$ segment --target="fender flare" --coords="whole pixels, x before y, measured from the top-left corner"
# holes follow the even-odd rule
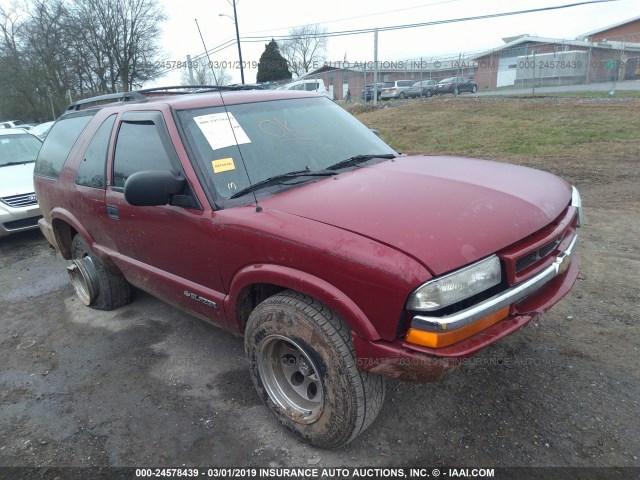
[[[51,228],[61,254],[65,260],[71,260],[71,244],[72,238],[62,238],[63,233],[56,226],[56,222],[63,222],[76,231],[87,243],[95,255],[110,269],[119,270],[105,249],[96,245],[93,236],[83,227],[81,222],[72,214],[67,210],[60,208],[54,208],[51,212]]]
[[[224,308],[229,322],[237,332],[243,332],[243,327],[236,315],[236,301],[239,297],[239,293],[245,288],[253,284],[270,284],[293,290],[310,296],[318,300],[341,316],[351,328],[352,333],[369,340],[380,340],[380,336],[367,317],[357,304],[343,292],[331,284],[320,278],[308,273],[284,266],[268,264],[256,264],[245,267],[237,272],[232,281],[229,292],[224,301]]]

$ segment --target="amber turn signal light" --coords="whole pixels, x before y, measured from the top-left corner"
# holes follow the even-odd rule
[[[409,329],[406,337],[406,341],[413,344],[435,348],[445,347],[451,345],[467,338],[485,329],[507,317],[509,310],[508,306],[496,312],[480,319],[470,324],[455,330],[443,332],[432,332],[411,328]]]

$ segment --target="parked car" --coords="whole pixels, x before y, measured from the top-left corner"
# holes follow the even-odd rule
[[[322,79],[305,79],[283,85],[276,88],[279,90],[294,90],[311,91],[315,92],[320,93],[331,99],[332,99],[330,93],[327,89]]]
[[[12,128],[20,126],[24,124],[24,122],[20,120],[12,120],[10,121],[4,121],[0,122],[0,128]]]
[[[0,237],[21,231],[37,228],[38,220],[42,218],[34,191],[33,178],[34,165],[42,143],[38,138],[20,129],[0,129]]]
[[[373,84],[367,84],[361,93],[361,99],[367,102],[373,100],[373,96],[372,94],[373,88]],[[393,82],[379,82],[376,89],[377,95],[377,100],[381,99],[380,98],[381,90],[386,87],[391,87],[393,84]]]
[[[465,91],[473,93],[477,93],[477,84],[468,78],[462,77],[449,77],[440,81],[436,86],[435,93],[440,94],[451,93],[456,95]]]
[[[384,100],[393,99],[403,99],[407,97],[407,91],[415,82],[415,80],[395,80],[390,86],[386,86],[381,90],[380,99]]]
[[[80,301],[93,308],[111,310],[130,302],[130,284],[243,338],[251,376],[260,397],[282,424],[299,438],[320,447],[337,447],[352,441],[372,423],[382,407],[385,390],[384,376],[419,382],[437,381],[458,368],[463,360],[536,319],[569,292],[579,273],[574,253],[583,208],[577,189],[552,174],[506,163],[453,157],[401,156],[344,109],[314,92],[273,90],[237,91],[220,87],[220,92],[162,96],[157,89],[104,96],[77,102],[54,124],[40,151],[35,170],[35,188],[45,217],[38,223],[47,239],[69,261],[68,274]],[[97,101],[117,102],[96,106]]]
[[[415,83],[406,91],[406,95],[411,98],[422,97],[430,97],[434,94],[436,83],[434,80],[424,80]]]
[[[56,122],[52,121],[51,121],[49,122],[42,123],[31,128],[29,132],[42,140],[45,138],[50,129],[53,125]]]

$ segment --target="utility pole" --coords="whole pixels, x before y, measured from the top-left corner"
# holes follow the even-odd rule
[[[233,5],[235,25],[238,48],[239,60],[240,64],[241,82],[243,85],[245,82],[244,77],[242,56],[239,32],[238,21],[236,9],[236,0],[233,0]]]
[[[189,78],[190,85],[195,85],[195,80],[193,74],[193,67],[190,55],[187,55],[187,62]]]
[[[378,74],[378,31],[377,27],[374,31],[374,80],[372,92],[373,98],[373,102],[374,108],[377,104]]]

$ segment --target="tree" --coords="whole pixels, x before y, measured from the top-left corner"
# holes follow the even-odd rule
[[[159,41],[160,23],[166,19],[158,0],[25,0],[0,9],[0,116],[41,121],[58,115],[69,102],[69,95],[75,98],[132,89],[157,76],[164,66],[158,60],[160,53]]]
[[[289,80],[293,77],[287,65],[287,61],[281,54],[277,43],[272,39],[269,43],[265,45],[265,49],[259,60],[257,76],[256,78],[257,82],[262,82],[286,80]]]
[[[228,85],[231,83],[232,79],[231,75],[223,68],[217,68],[212,71],[205,59],[201,59],[193,62],[193,81],[191,80],[188,68],[183,69],[181,76],[181,85]]]
[[[158,57],[161,51],[158,41],[161,32],[159,25],[167,18],[157,0],[75,0],[74,17],[76,24],[76,29],[82,39],[80,48],[84,51],[83,45],[87,45],[90,53],[85,70],[91,71],[97,78],[97,84],[112,91],[118,90],[119,86],[124,90],[130,90],[155,77],[159,69]],[[80,60],[84,55],[78,55]]]
[[[280,43],[280,50],[289,63],[289,70],[298,77],[316,68],[319,64],[324,62],[327,45],[327,29],[317,24],[312,24],[294,28],[289,31],[289,39],[285,40]]]

